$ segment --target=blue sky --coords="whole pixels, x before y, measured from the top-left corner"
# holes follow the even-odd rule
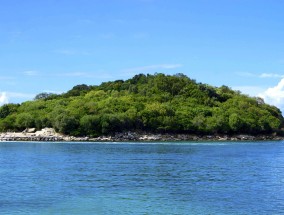
[[[37,94],[43,92],[50,92],[61,93],[67,91],[77,84],[97,85],[105,81],[131,78],[134,74],[162,72],[168,74],[183,73],[199,82],[207,83],[216,86],[226,85],[232,88],[254,96],[261,96],[269,103],[284,108],[284,35],[283,23],[284,19],[284,1],[276,0],[143,0],[49,0],[44,1],[24,0],[1,1],[0,14],[0,104],[7,102],[21,102],[32,99]]]

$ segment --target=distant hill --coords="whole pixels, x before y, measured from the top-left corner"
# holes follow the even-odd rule
[[[78,136],[95,136],[112,134],[116,132],[127,131],[139,131],[155,133],[181,133],[204,134],[236,134],[240,133],[253,134],[269,134],[280,131],[283,125],[283,118],[279,109],[264,103],[263,99],[249,97],[231,89],[227,86],[215,87],[197,82],[182,74],[177,74],[172,76],[159,73],[154,75],[139,74],[126,81],[120,80],[102,83],[98,86],[77,85],[67,92],[59,95],[55,94],[43,93],[37,95],[34,101],[28,101],[21,104],[6,104],[0,108],[0,131],[20,131],[26,128],[34,128],[54,127],[58,132]]]

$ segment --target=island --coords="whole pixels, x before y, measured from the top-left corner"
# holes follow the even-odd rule
[[[199,83],[183,74],[169,75],[161,73],[152,74],[139,74],[130,79],[111,81],[89,86],[84,84],[75,86],[70,90],[63,94],[43,93],[38,94],[33,101],[27,101],[20,104],[6,104],[0,107],[0,124],[1,140],[73,141],[144,141],[159,140],[163,141],[174,140],[229,140],[282,139],[283,133],[283,117],[281,112],[277,107],[267,104],[260,98],[247,96],[226,86],[216,87],[203,83]]]

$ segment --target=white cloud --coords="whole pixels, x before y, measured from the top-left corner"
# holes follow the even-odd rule
[[[23,74],[27,76],[36,76],[40,73],[38,71],[30,70],[28,71],[24,71]]]
[[[236,86],[231,88],[234,90],[238,90],[242,92],[244,94],[251,96],[257,96],[261,93],[265,91],[265,89],[261,87],[255,86]]]
[[[182,64],[156,64],[158,65],[153,65],[137,67],[125,69],[121,70],[117,76],[123,78],[128,78],[131,76],[133,76],[139,73],[141,73],[148,72],[146,73],[161,72],[166,73],[165,70],[170,70],[179,68],[183,66]]]
[[[282,75],[274,73],[263,73],[258,77],[263,78],[284,78],[284,75]]]
[[[6,92],[7,96],[10,98],[25,99],[33,99],[35,96],[35,94],[26,93],[12,92]]]
[[[0,95],[0,106],[4,105],[2,104],[6,104],[10,101],[8,101],[8,97],[6,93],[7,92],[1,92]]]
[[[29,93],[12,92],[0,92],[0,106],[1,106],[8,103],[20,103],[24,101],[31,100],[37,95]]]
[[[235,74],[237,74],[237,75],[245,77],[250,77],[265,78],[284,78],[284,75],[283,74],[271,73],[263,73],[259,74],[248,72],[239,72]]]
[[[159,65],[155,65],[145,66],[132,68],[126,69],[123,71],[129,72],[133,72],[146,71],[150,70],[163,69],[175,69],[183,66],[180,64],[161,64]]]
[[[259,97],[263,98],[266,103],[273,105],[281,109],[284,109],[284,78],[281,79],[281,80],[276,86],[269,88],[262,93],[258,94]]]

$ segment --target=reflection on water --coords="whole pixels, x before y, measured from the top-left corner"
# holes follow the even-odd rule
[[[128,144],[60,143],[2,143],[0,145],[0,214],[279,214],[284,213],[284,142],[204,143]]]

